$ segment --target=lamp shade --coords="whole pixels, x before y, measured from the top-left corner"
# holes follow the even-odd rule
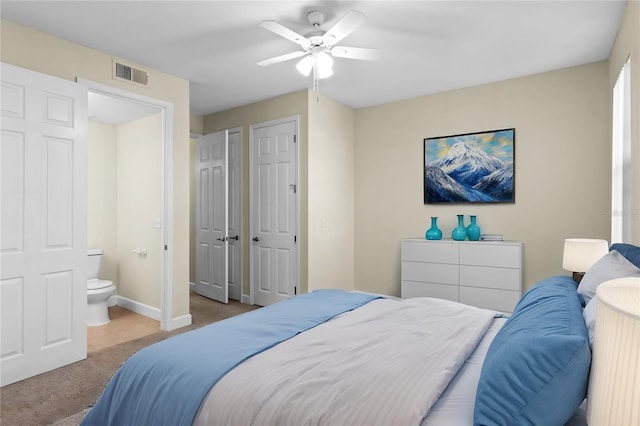
[[[570,238],[572,239],[565,239],[563,257],[563,269],[573,272],[579,272],[584,273],[596,262],[608,253],[608,244],[607,240],[595,239]]]
[[[333,75],[333,69],[332,71],[333,64],[333,60],[330,55],[324,52],[319,52],[315,58],[317,69],[318,74],[317,78],[322,79],[327,78]]]
[[[311,72],[315,68],[314,78],[321,79],[327,78],[333,75],[333,60],[331,56],[326,53],[321,51],[319,52],[313,51],[312,53],[306,56],[297,63],[296,67],[299,72],[305,76],[309,76]]]
[[[587,401],[587,418],[589,426],[610,425],[640,425],[640,277],[628,277],[608,281],[598,286],[596,293],[598,298],[596,314],[596,325]]]
[[[309,76],[314,65],[314,59],[311,55],[307,55],[297,63],[296,67],[299,72],[305,76]]]

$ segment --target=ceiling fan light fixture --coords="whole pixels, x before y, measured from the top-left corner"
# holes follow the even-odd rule
[[[318,66],[317,75],[318,80],[323,79],[330,77],[334,74],[332,68],[330,67],[322,67]]]
[[[315,60],[315,64],[317,68],[317,75],[318,79],[322,79],[327,78],[333,75],[333,71],[332,68],[333,64],[333,60],[331,56],[325,52],[321,52],[316,55]]]
[[[332,65],[333,67],[333,60],[330,55],[324,52],[318,52],[306,56],[296,64],[296,68],[303,76],[309,76],[315,67],[315,72],[318,79],[322,79],[327,78],[333,75]]]
[[[303,75],[305,76],[309,76],[313,68],[314,64],[314,58],[310,55],[306,55],[303,59],[299,61],[296,65],[297,70]]]

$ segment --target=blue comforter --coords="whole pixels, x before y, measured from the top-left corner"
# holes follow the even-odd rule
[[[379,297],[374,295],[336,290],[320,290],[300,296],[161,341],[134,354],[116,373],[95,405],[83,420],[82,425],[191,425],[203,400],[213,385],[229,371],[244,360],[300,333],[324,322],[340,314],[354,309]]]

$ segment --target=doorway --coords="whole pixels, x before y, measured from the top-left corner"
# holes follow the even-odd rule
[[[153,275],[152,284],[142,285],[134,284],[127,289],[127,297],[118,296],[118,304],[134,312],[159,321],[161,330],[172,330],[172,284],[169,270],[171,263],[171,183],[173,106],[169,103],[86,80],[78,80],[89,89],[89,119],[93,121],[105,119],[127,121],[134,123],[125,130],[127,143],[119,145],[127,152],[126,168],[118,169],[118,186],[127,189],[123,197],[119,198],[117,216],[131,215],[133,224],[123,221],[131,230],[121,229],[117,233],[134,238],[118,244],[118,261],[124,260],[129,264],[122,270],[118,269],[117,274],[119,280],[135,281],[137,276]],[[153,140],[144,143],[144,137],[139,137],[150,128],[154,129]],[[146,166],[137,168],[139,162],[145,161]],[[143,206],[149,204],[143,211],[135,206]]]

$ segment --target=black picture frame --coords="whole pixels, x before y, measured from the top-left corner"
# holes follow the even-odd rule
[[[424,151],[424,204],[463,203],[515,203],[515,128],[506,128],[479,132],[424,138],[423,145]]]

